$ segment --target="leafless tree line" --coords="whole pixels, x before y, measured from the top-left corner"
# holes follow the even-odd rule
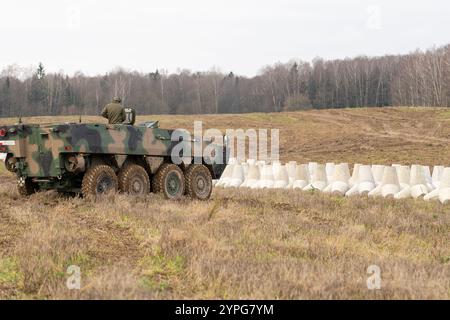
[[[91,77],[78,73],[71,77],[61,73],[46,73],[41,63],[36,70],[24,70],[15,65],[4,68],[0,73],[0,116],[79,114],[98,114],[105,104],[114,96],[121,96],[126,106],[134,106],[139,114],[184,114],[217,113],[271,112],[312,108],[375,107],[398,105],[409,106],[450,106],[450,45],[443,47],[414,52],[406,55],[390,55],[379,57],[362,56],[350,59],[328,61],[318,58],[308,62],[294,60],[265,67],[257,76],[250,78],[236,75],[232,72],[227,74],[214,70],[206,72],[194,72],[183,70],[170,74],[162,69],[146,74],[118,69],[104,75]]]

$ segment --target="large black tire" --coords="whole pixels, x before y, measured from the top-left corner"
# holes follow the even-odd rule
[[[33,194],[38,191],[39,188],[37,184],[33,183],[31,179],[26,177],[25,182],[23,185],[18,184],[17,187],[19,194],[23,196],[28,196]]]
[[[130,164],[122,168],[118,176],[119,185],[119,189],[123,192],[132,195],[147,195],[150,191],[150,180],[148,175],[146,171],[142,166],[135,164]]]
[[[90,196],[94,196],[106,193],[112,191],[117,191],[118,187],[118,179],[114,171],[110,166],[101,164],[99,165],[95,165],[88,170],[85,174],[83,178],[82,183],[81,192],[84,197]]]
[[[193,164],[188,167],[185,173],[185,190],[187,195],[194,199],[205,200],[209,200],[212,190],[212,177],[210,172],[206,166],[201,164]]]
[[[172,200],[177,200],[181,198],[184,193],[185,185],[184,176],[182,171],[177,165],[173,164],[166,163],[161,165],[154,177],[152,182],[153,192],[158,193],[163,193],[166,198]]]

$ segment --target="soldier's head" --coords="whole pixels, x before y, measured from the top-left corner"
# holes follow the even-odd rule
[[[116,97],[113,98],[113,102],[116,103],[121,103],[122,102],[121,98],[116,96]]]

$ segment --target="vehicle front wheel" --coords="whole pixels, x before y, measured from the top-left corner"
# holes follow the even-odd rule
[[[179,199],[183,196],[185,188],[185,183],[184,176],[182,171],[177,165],[173,164],[166,163],[162,164],[153,178],[153,192],[162,192],[167,199],[175,200]]]
[[[106,192],[117,191],[118,187],[118,179],[114,171],[110,166],[101,164],[102,165],[96,165],[90,168],[85,174],[82,181],[82,185],[81,192],[84,197],[93,196],[108,193]]]

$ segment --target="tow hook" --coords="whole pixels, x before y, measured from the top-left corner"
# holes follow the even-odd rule
[[[19,187],[24,187],[25,185],[26,178],[22,176],[20,178],[19,176],[18,183]]]

